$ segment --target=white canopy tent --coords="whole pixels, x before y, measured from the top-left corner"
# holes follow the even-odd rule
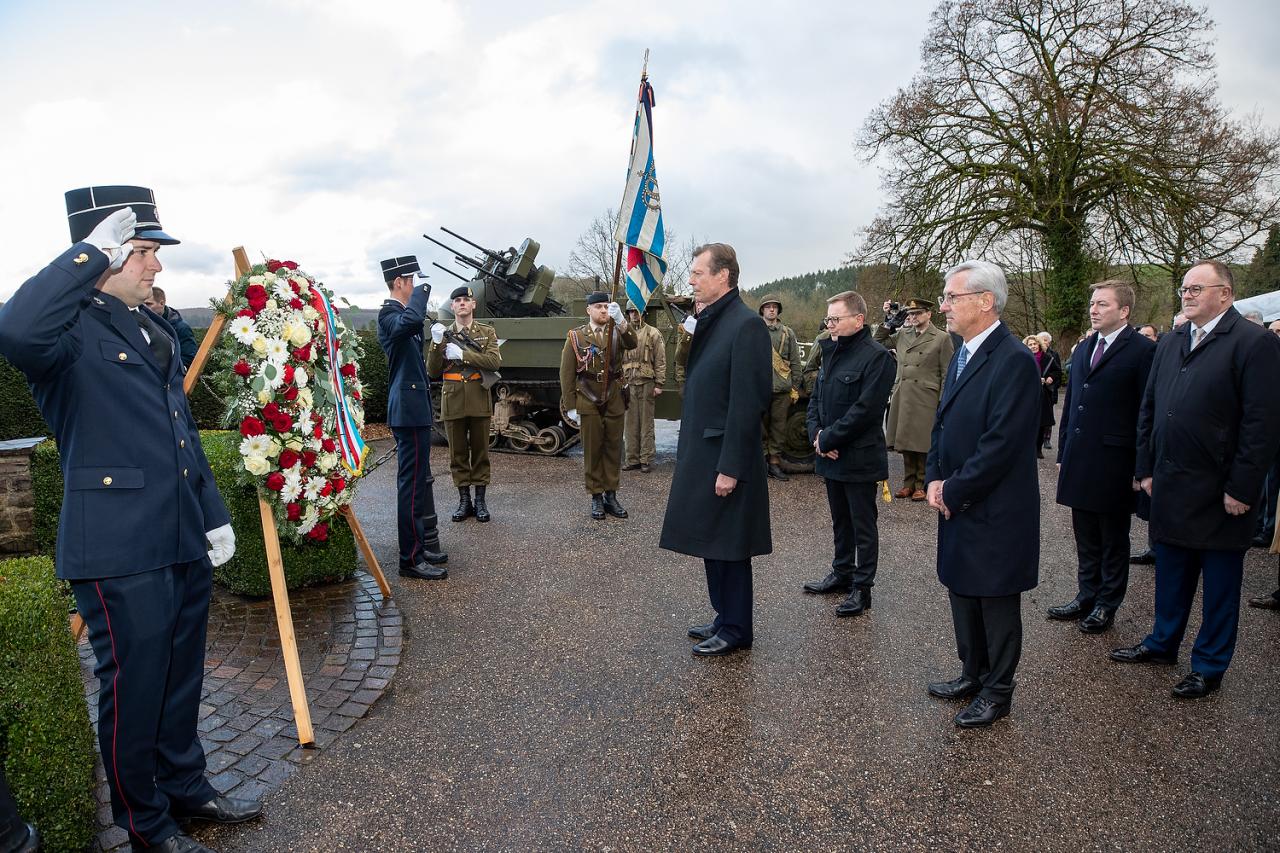
[[[1280,319],[1280,290],[1269,293],[1234,301],[1234,306],[1242,315],[1253,310],[1260,311],[1263,315],[1264,321],[1268,323],[1276,319]]]

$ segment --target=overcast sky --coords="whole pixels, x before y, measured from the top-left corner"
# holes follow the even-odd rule
[[[739,250],[744,286],[840,263],[878,207],[878,173],[851,144],[868,111],[911,80],[933,0],[805,2],[448,2],[444,0],[235,0],[162,3],[0,0],[0,232],[9,238],[0,254],[0,300],[67,246],[64,191],[92,184],[125,183],[154,187],[163,226],[184,243],[163,250],[160,282],[177,308],[202,304],[225,293],[233,246],[244,245],[252,258],[291,258],[355,303],[372,308],[385,296],[377,261],[394,255],[417,254],[424,264],[448,257],[419,236],[445,225],[491,247],[506,248],[531,235],[542,243],[541,262],[562,269],[580,233],[622,194],[639,71],[646,46],[655,93],[655,155],[665,219],[678,236],[731,241]],[[1260,111],[1270,125],[1280,120],[1280,12],[1271,0],[1209,2],[1216,29],[1222,98],[1237,112]],[[451,278],[436,273],[437,291],[449,289]]]

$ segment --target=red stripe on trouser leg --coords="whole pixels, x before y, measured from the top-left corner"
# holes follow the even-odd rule
[[[118,685],[121,674],[120,660],[116,653],[114,634],[111,623],[111,618],[99,582],[95,582],[94,586],[102,606],[112,650],[112,658],[116,669],[112,679],[112,709],[113,713],[112,728],[112,770],[115,781],[116,788],[129,816],[130,832],[133,837],[141,839],[134,826],[132,808],[127,799],[119,780],[117,739],[119,724],[119,690]],[[144,846],[149,846],[144,839]]]

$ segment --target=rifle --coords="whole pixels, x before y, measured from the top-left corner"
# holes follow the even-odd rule
[[[444,331],[444,341],[469,349],[475,352],[484,352],[484,347],[466,332],[461,330],[455,332],[447,327]],[[475,368],[481,375],[482,386],[487,390],[502,378],[500,372]]]

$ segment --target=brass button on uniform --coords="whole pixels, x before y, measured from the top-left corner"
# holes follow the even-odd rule
[[[175,419],[178,418],[179,414],[180,413],[176,410],[174,410],[173,415]]]
[[[184,468],[182,472],[183,478],[187,477],[188,473],[188,469]]]
[[[112,477],[108,476],[103,478],[102,482],[104,486],[109,486],[113,483]]]
[[[88,254],[82,252],[75,258],[73,262],[77,265],[82,265],[88,262],[89,258]]]
[[[128,357],[126,352],[120,352],[118,355],[118,360],[122,361],[126,361]]]
[[[179,445],[180,449],[185,447],[185,441],[184,439],[180,439]]]

